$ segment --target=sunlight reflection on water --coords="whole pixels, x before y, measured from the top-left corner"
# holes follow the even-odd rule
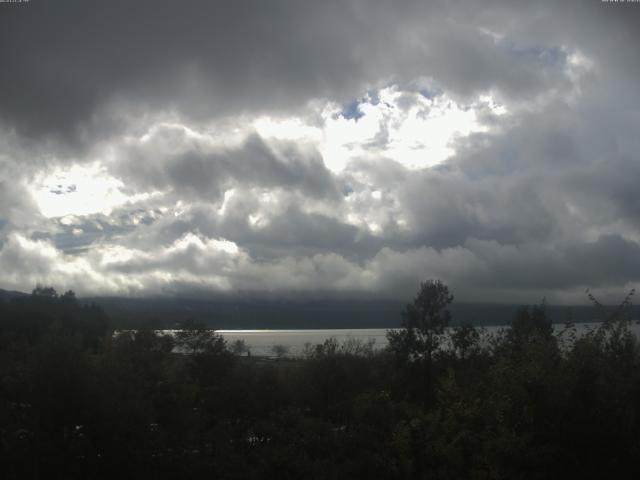
[[[284,347],[287,356],[299,356],[304,354],[305,344],[313,345],[320,344],[330,338],[334,338],[341,344],[349,340],[358,340],[365,344],[372,341],[374,350],[384,349],[388,344],[386,336],[388,329],[328,329],[306,330],[217,330],[227,341],[229,345],[238,340],[243,340],[249,349],[252,355],[271,357],[276,356],[272,347],[279,345]],[[576,336],[581,336],[595,329],[600,324],[596,323],[575,323]],[[501,326],[488,326],[480,328],[484,337],[492,334],[496,334],[509,327]],[[628,326],[635,335],[640,337],[640,325],[635,322]],[[554,324],[554,331],[559,335],[565,328],[565,324]],[[568,340],[569,331],[559,337]]]

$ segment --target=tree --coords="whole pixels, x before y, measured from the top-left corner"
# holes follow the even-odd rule
[[[445,329],[449,324],[451,317],[450,313],[446,308],[455,298],[450,294],[447,286],[439,280],[430,280],[421,283],[418,293],[412,302],[406,305],[402,313],[402,330],[390,330],[387,334],[390,349],[397,355],[410,362],[419,361],[431,364],[434,355],[442,343]]]
[[[450,294],[447,286],[439,280],[429,280],[421,283],[418,293],[412,302],[406,305],[402,313],[402,329],[388,331],[387,336],[389,348],[405,371],[411,377],[410,382],[420,390],[416,393],[422,398],[425,407],[433,398],[433,361],[435,355],[442,345],[444,338],[445,329],[449,324],[451,317],[450,312],[445,308],[452,302],[454,297]]]
[[[223,337],[210,328],[206,327],[205,325],[190,318],[178,324],[178,329],[175,335],[177,345],[181,351],[192,355],[203,354],[220,354],[226,351],[226,342]]]
[[[175,335],[177,350],[188,355],[188,363],[193,379],[203,387],[208,388],[221,382],[224,377],[228,374],[234,362],[234,356],[227,348],[226,340],[219,334],[205,325],[192,319],[188,319],[179,323],[179,329]]]
[[[245,352],[249,357],[250,355],[250,348],[246,343],[244,339],[236,339],[231,345],[231,352],[235,355],[242,356]]]
[[[521,307],[517,312],[514,319],[511,324],[511,328],[509,332],[510,339],[516,342],[529,341],[532,337],[536,336],[542,339],[550,340],[553,336],[553,327],[552,322],[547,313],[545,298],[539,305],[531,307],[525,306]]]
[[[287,355],[289,351],[289,348],[285,345],[279,344],[275,344],[277,345],[273,345],[272,349],[271,349],[273,353],[277,358],[281,358]]]
[[[46,298],[58,298],[56,290],[52,287],[46,287],[38,284],[32,291],[31,295],[35,297]]]
[[[478,353],[480,349],[479,345],[480,333],[472,324],[463,324],[453,329],[450,336],[452,346],[456,355],[463,360]]]

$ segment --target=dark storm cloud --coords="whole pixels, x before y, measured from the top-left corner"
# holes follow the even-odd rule
[[[202,198],[212,202],[219,200],[225,190],[239,183],[264,187],[297,189],[312,197],[325,197],[328,201],[339,196],[336,184],[317,151],[300,147],[290,142],[274,142],[268,144],[256,134],[251,134],[234,146],[220,146],[212,145],[204,139],[190,135],[183,126],[166,125],[157,128],[141,141],[130,142],[117,149],[117,158],[110,168],[114,175],[127,181],[134,192],[136,187],[144,191],[155,190],[172,190],[187,200]]]
[[[253,258],[262,259],[272,259],[288,255],[307,256],[336,252],[351,260],[371,257],[384,245],[380,239],[334,217],[322,214],[302,211],[293,198],[284,199],[282,209],[266,225],[254,227],[249,223],[247,215],[236,216],[232,214],[221,218],[213,217],[202,211],[195,213],[188,225],[189,230],[197,226],[200,232],[211,237],[222,236],[236,243],[250,253]]]
[[[565,190],[575,201],[594,224],[604,224],[614,221],[620,221],[636,230],[640,228],[640,198],[637,179],[640,178],[640,155],[629,156],[625,155],[621,157],[614,156],[568,175],[563,178],[562,185]]]
[[[351,76],[362,69],[352,40],[367,30],[367,17],[359,17],[353,4],[282,2],[191,1],[185,2],[163,1],[115,2],[64,1],[60,2],[33,2],[24,8],[2,8],[2,67],[12,75],[2,75],[0,106],[5,118],[12,124],[34,133],[66,132],[79,128],[104,101],[121,98],[156,107],[179,107],[190,115],[207,116],[241,112],[246,109],[286,108],[315,96],[323,96],[352,83]]]
[[[6,122],[31,135],[58,134],[81,141],[90,131],[120,128],[92,115],[110,102],[125,101],[143,110],[176,109],[193,118],[208,118],[251,111],[275,112],[301,108],[306,101],[316,98],[330,98],[350,103],[368,86],[391,81],[407,85],[419,76],[432,76],[454,93],[470,95],[479,90],[497,88],[512,96],[533,95],[562,80],[562,54],[550,49],[528,50],[497,42],[467,21],[483,10],[454,2],[373,2],[357,0],[316,2],[274,1],[123,1],[97,2],[69,1],[34,1],[20,8],[3,6],[0,18],[0,56],[6,75],[0,76],[0,111]]]
[[[13,133],[0,131],[0,221],[3,225],[0,229],[0,242],[11,229],[28,229],[38,222],[47,223],[40,215],[35,202],[25,184],[27,180],[33,178],[34,169],[38,164],[47,163],[41,160],[41,152],[27,148],[26,142],[19,138]]]

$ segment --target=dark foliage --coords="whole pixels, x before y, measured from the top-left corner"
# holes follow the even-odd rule
[[[171,336],[148,330],[113,332],[100,308],[80,304],[71,291],[59,296],[52,288],[36,288],[31,295],[0,301],[0,461],[2,478],[219,478],[223,479],[292,478],[442,479],[461,478],[625,478],[634,471],[640,449],[640,347],[629,329],[632,294],[592,333],[579,337],[571,324],[561,331],[554,331],[545,305],[521,308],[508,329],[492,337],[467,324],[450,329],[447,308],[453,299],[444,283],[433,281],[421,284],[417,297],[403,310],[403,329],[389,333],[390,349],[379,353],[369,344],[353,341],[340,344],[331,338],[321,345],[309,345],[303,358],[268,359],[246,355],[246,345],[227,346],[223,338],[193,320],[185,320]]]

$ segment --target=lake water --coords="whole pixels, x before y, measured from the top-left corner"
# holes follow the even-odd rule
[[[373,349],[384,349],[388,343],[386,337],[387,329],[319,329],[317,330],[217,330],[227,341],[229,345],[238,340],[243,340],[253,355],[271,357],[275,356],[273,349],[276,345],[283,346],[287,356],[298,356],[303,355],[306,345],[322,344],[326,339],[335,338],[341,344],[350,340],[358,340],[364,343],[373,342]],[[583,335],[596,328],[599,323],[577,323],[575,327],[577,336]],[[480,329],[486,334],[498,333],[505,326],[490,326]],[[640,338],[640,325],[636,321],[628,327]],[[565,329],[565,324],[554,324],[554,329],[558,334]]]
[[[282,346],[286,349],[288,356],[297,356],[302,355],[307,344],[312,345],[321,344],[329,338],[335,338],[341,344],[351,339],[359,340],[365,343],[372,341],[375,349],[381,349],[387,346],[386,334],[388,329],[319,329],[317,330],[217,330],[227,341],[229,345],[238,340],[243,340],[253,355],[264,356],[274,356],[273,347],[277,345]]]

